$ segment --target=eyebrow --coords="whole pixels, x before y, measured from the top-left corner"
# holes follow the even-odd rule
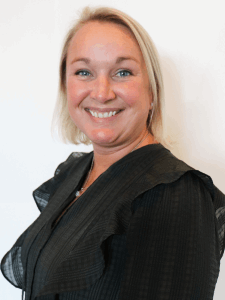
[[[136,58],[128,56],[129,57],[118,57],[116,60],[115,64],[119,64],[121,62],[125,60],[132,60],[136,61],[139,65],[140,63]],[[90,64],[90,60],[89,58],[81,57],[80,58],[76,58],[70,63],[72,64],[79,61],[84,61],[86,64]]]

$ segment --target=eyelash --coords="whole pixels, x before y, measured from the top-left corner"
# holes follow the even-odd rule
[[[123,69],[118,72],[117,73],[123,72],[127,72],[131,74],[129,75],[133,75],[131,71],[126,69]],[[80,70],[76,72],[75,75],[79,75],[79,73],[84,72],[86,72],[90,74],[87,70]],[[126,76],[121,76],[124,77],[128,77]]]

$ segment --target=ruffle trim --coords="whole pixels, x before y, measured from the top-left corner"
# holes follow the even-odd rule
[[[66,178],[67,178],[74,167],[79,160],[79,158],[85,155],[87,153],[83,152],[74,152],[69,155],[69,156],[66,161],[65,161],[59,165],[56,169],[53,177],[42,184],[33,192],[33,197],[37,206],[40,211],[41,213],[47,205],[49,201]]]

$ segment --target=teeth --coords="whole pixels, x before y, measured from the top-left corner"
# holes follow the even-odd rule
[[[117,113],[117,111],[113,111],[101,113],[94,112],[90,110],[88,111],[90,112],[92,116],[99,118],[107,118],[113,116]]]

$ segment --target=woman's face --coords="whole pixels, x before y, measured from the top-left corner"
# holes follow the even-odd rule
[[[146,124],[151,102],[151,98],[147,73],[144,61],[140,50],[136,41],[131,34],[128,29],[120,25],[108,23],[90,22],[82,27],[73,37],[69,46],[66,64],[66,74],[67,96],[69,113],[74,123],[92,142],[94,147],[98,145],[102,147],[114,147],[129,144],[139,138],[140,134],[146,131]]]

